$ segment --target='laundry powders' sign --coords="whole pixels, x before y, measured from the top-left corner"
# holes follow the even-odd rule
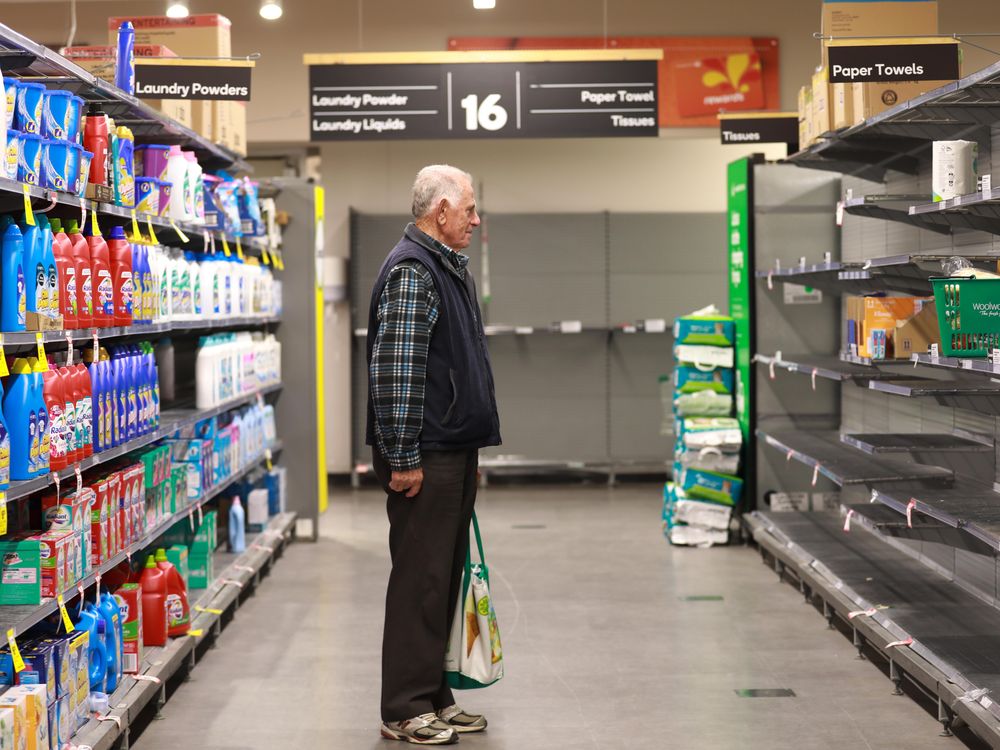
[[[251,77],[252,63],[232,61],[225,61],[221,64],[193,64],[159,61],[152,63],[143,63],[137,57],[135,95],[141,99],[218,100],[249,101],[251,94]]]
[[[829,58],[829,83],[864,83],[914,81],[944,81],[958,79],[960,72],[958,43],[946,39],[943,43],[895,44],[845,44],[831,43],[828,50]]]

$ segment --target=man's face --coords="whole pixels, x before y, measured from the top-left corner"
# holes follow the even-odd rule
[[[449,201],[444,201],[439,208],[438,225],[444,243],[455,250],[463,250],[469,246],[473,230],[481,223],[477,212],[474,191],[470,183],[465,182],[462,188],[461,198],[456,206]]]

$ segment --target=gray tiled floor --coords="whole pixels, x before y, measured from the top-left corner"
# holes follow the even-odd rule
[[[756,551],[739,548],[703,550],[671,549],[662,538],[659,521],[659,490],[656,486],[564,487],[492,488],[482,493],[479,506],[503,638],[507,675],[496,687],[461,696],[470,709],[486,711],[492,726],[486,735],[465,737],[461,744],[482,750],[626,749],[740,750],[898,749],[959,748],[960,742],[938,737],[939,724],[909,699],[890,696],[891,683],[868,662],[859,662],[845,637],[826,630],[824,620],[761,564]],[[315,748],[377,750],[394,746],[378,738],[378,675],[382,601],[388,565],[383,500],[375,491],[335,493],[317,545],[295,544],[194,674],[135,745],[138,750],[173,750],[184,747],[218,750]],[[797,698],[739,699],[733,689],[791,687]],[[722,595],[723,601],[681,602],[681,596]],[[516,525],[541,525],[545,528],[515,529]]]

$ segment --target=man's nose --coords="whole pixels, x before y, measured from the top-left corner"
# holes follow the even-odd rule
[[[478,226],[482,223],[478,212],[474,212],[471,224],[474,227]]]

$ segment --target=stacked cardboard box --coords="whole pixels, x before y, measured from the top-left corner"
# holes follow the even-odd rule
[[[231,21],[220,14],[195,14],[182,19],[175,19],[163,16],[143,16],[113,17],[108,19],[109,43],[116,44],[119,25],[126,20],[133,22],[136,34],[136,45],[166,45],[181,57],[200,58],[228,58],[232,57]],[[246,155],[246,105],[240,102],[193,102],[192,128],[207,138],[223,145],[242,155]]]
[[[940,344],[940,333],[933,298],[915,297],[849,297],[845,299],[846,309],[846,340],[849,346],[858,356],[875,359],[910,359],[912,354],[926,352],[932,344]]]

